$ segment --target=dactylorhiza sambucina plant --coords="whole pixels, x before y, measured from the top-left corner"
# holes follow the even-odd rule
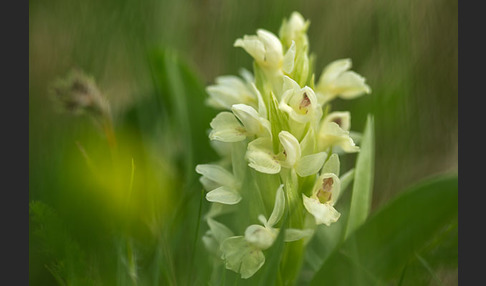
[[[351,59],[336,60],[325,67],[316,84],[313,69],[313,57],[309,57],[309,41],[306,33],[310,23],[295,11],[280,27],[279,36],[262,29],[257,30],[256,35],[247,35],[235,41],[234,46],[243,48],[254,60],[253,73],[243,69],[240,77],[228,75],[218,77],[215,84],[207,87],[208,94],[207,105],[222,111],[210,122],[209,138],[222,158],[218,163],[197,165],[196,172],[202,175],[200,181],[207,192],[206,199],[212,204],[205,218],[209,228],[203,237],[203,241],[209,251],[216,256],[215,263],[224,263],[225,267],[240,274],[242,279],[251,277],[265,264],[265,251],[273,245],[281,229],[285,226],[284,237],[286,244],[282,268],[291,279],[295,279],[301,262],[305,245],[320,224],[329,226],[340,218],[340,212],[333,207],[339,197],[340,191],[349,180],[341,180],[353,173],[351,169],[340,178],[340,154],[358,152],[359,148],[350,134],[350,113],[345,111],[330,111],[330,103],[334,98],[351,99],[370,92],[364,78],[351,70]]]

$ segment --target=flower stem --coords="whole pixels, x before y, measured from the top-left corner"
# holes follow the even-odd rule
[[[297,278],[303,259],[304,247],[304,243],[302,239],[292,242],[288,242],[285,246],[281,266],[281,272],[284,273],[283,281],[283,285],[293,285]],[[291,170],[290,176],[286,176],[287,198],[289,213],[289,219],[288,228],[302,229],[304,224],[303,213],[303,205],[301,201],[301,195],[299,192],[298,187],[297,176],[292,174]]]

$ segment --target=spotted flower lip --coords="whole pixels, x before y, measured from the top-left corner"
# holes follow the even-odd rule
[[[313,90],[309,87],[300,88],[300,85],[288,76],[284,76],[284,88],[285,92],[283,93],[279,108],[283,111],[289,114],[292,120],[301,123],[309,122],[316,123],[322,118],[322,108],[318,103],[317,98]]]
[[[340,213],[333,207],[339,194],[340,188],[340,179],[333,173],[323,173],[317,181],[316,186],[310,198],[302,194],[304,205],[308,212],[314,216],[316,224],[324,224],[329,226],[340,218]]]
[[[322,169],[322,173],[315,182],[310,198],[303,194],[302,195],[304,206],[309,213],[314,217],[316,224],[324,224],[329,226],[340,218],[340,214],[334,207],[334,205],[337,201],[339,199],[341,187],[341,181],[338,176],[339,176],[340,162],[337,154],[332,154]]]
[[[350,131],[350,120],[351,120],[350,116],[350,112],[348,111],[340,112],[342,111],[335,111],[328,114],[325,119],[324,122],[333,122],[337,124],[340,128],[346,131]]]
[[[319,150],[326,150],[331,147],[338,147],[347,153],[359,152],[359,147],[355,145],[354,140],[351,138],[349,130],[350,126],[350,112],[333,112],[328,114],[321,124],[319,130],[318,135],[319,139]]]

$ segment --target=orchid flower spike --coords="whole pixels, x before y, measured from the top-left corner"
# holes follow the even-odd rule
[[[237,76],[228,75],[217,77],[214,84],[206,88],[208,95],[206,104],[219,111],[209,124],[209,140],[221,159],[210,164],[200,164],[195,167],[210,204],[208,212],[203,217],[209,227],[201,239],[207,249],[225,268],[238,273],[244,279],[252,277],[265,264],[265,252],[276,244],[277,239],[281,233],[285,251],[290,250],[297,255],[303,255],[308,242],[319,225],[329,226],[338,221],[342,214],[334,207],[341,193],[353,180],[354,169],[349,170],[340,178],[339,156],[359,151],[356,132],[351,131],[351,117],[348,111],[332,111],[330,103],[334,98],[351,99],[372,92],[363,77],[351,70],[351,59],[337,60],[325,67],[317,82],[313,69],[315,58],[309,55],[309,40],[307,34],[310,24],[299,12],[293,12],[288,19],[284,19],[277,35],[264,29],[258,29],[255,35],[245,35],[234,42],[234,46],[243,48],[254,60],[252,72],[244,70]],[[290,269],[302,266],[284,258],[280,269]],[[296,276],[283,284],[292,284]],[[302,239],[302,243],[288,243]],[[299,250],[293,249],[298,244]]]

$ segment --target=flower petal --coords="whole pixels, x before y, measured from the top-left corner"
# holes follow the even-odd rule
[[[284,193],[283,188],[284,185],[282,183],[277,190],[276,194],[274,207],[266,225],[268,227],[273,227],[281,218],[284,212],[285,206],[285,197]]]
[[[283,48],[279,38],[272,33],[266,30],[262,29],[258,29],[257,34],[259,38],[265,46],[265,57],[264,61],[268,63],[268,65],[275,68],[279,68],[281,64],[283,57]]]
[[[225,239],[221,244],[220,249],[222,254],[221,257],[225,262],[226,268],[235,272],[239,273],[244,256],[248,254],[251,250],[250,246],[243,236],[235,236]]]
[[[211,231],[209,230],[203,235],[202,240],[205,247],[209,252],[217,255],[219,251],[219,244],[214,237]]]
[[[351,60],[348,58],[344,59],[342,59],[336,60],[327,65],[324,69],[320,77],[318,85],[322,84],[326,84],[331,82],[336,79],[339,75],[348,70],[351,68],[352,64]]]
[[[255,95],[244,80],[236,76],[231,75],[219,76],[221,77],[216,78],[216,85],[211,85],[206,88],[206,92],[209,94],[209,98],[207,99],[207,103],[211,106],[217,109],[230,109],[233,104],[240,103],[244,103],[252,106],[256,106],[257,101]]]
[[[331,155],[329,159],[325,164],[322,169],[322,173],[332,173],[336,175],[337,176],[339,176],[340,172],[340,165],[339,156],[335,153]]]
[[[221,186],[221,185],[211,180],[204,176],[201,176],[199,179],[199,180],[203,186],[203,187],[206,191],[210,191],[217,188]]]
[[[204,215],[204,219],[212,218],[225,214],[233,212],[237,210],[237,206],[235,205],[229,205],[218,203],[212,203],[210,206],[209,211]]]
[[[308,212],[314,216],[316,224],[324,224],[328,226],[337,221],[340,217],[340,213],[335,210],[334,207],[327,203],[321,204],[318,199],[309,198],[303,195],[303,200],[304,206]]]
[[[254,35],[250,36],[246,35],[241,39],[237,39],[234,44],[235,47],[241,47],[251,55],[259,65],[265,68],[276,70],[280,70],[282,64],[283,58],[283,48],[279,38],[272,33],[263,29],[259,29],[257,32],[257,36]]]
[[[266,152],[259,150],[247,150],[246,156],[249,162],[249,166],[254,169],[260,172],[268,174],[276,174],[280,172],[281,168],[280,164],[274,159],[274,157]]]
[[[350,153],[359,151],[359,147],[355,145],[354,141],[352,139],[349,135],[349,131],[343,130],[339,125],[334,122],[325,122],[321,127],[319,133],[319,140],[318,142],[319,146],[319,150],[325,150],[332,146],[338,146],[346,152]]]
[[[254,78],[253,74],[248,70],[244,68],[240,68],[239,72],[242,78],[248,83],[253,83],[255,79]]]
[[[258,250],[253,250],[248,253],[244,256],[242,261],[240,270],[241,278],[246,279],[250,278],[251,277],[262,267],[265,262],[265,257],[262,251]]]
[[[211,140],[210,143],[211,147],[215,150],[220,157],[226,157],[230,156],[231,152],[231,150],[232,142],[224,142],[216,140]]]
[[[196,172],[204,176],[222,186],[234,186],[236,185],[236,181],[232,173],[222,167],[218,165],[212,164],[200,164],[196,166]]]
[[[331,100],[337,96],[346,99],[351,99],[361,95],[364,93],[370,93],[371,89],[366,85],[364,77],[361,76],[353,71],[348,71],[351,67],[351,61],[348,59],[343,59],[330,63],[324,70],[318,82],[316,90],[319,95],[319,100],[321,104]]]
[[[300,143],[301,149],[302,154],[313,154],[316,147],[316,137],[315,133],[314,128],[309,128],[307,132],[304,137]]]
[[[252,82],[250,85],[253,91],[257,96],[258,104],[258,112],[261,117],[266,118],[267,118],[267,110],[261,94],[260,92],[254,83]]]
[[[252,141],[248,145],[248,149],[246,155],[246,157],[249,162],[249,166],[258,171],[263,173],[272,174],[280,173],[281,167],[279,163],[271,152],[271,140],[267,137],[263,138],[258,138]]]
[[[294,41],[292,39],[292,43],[290,47],[287,51],[284,56],[282,69],[285,73],[290,74],[292,71],[294,67],[294,63],[296,51],[296,46]]]
[[[264,215],[261,215],[261,213],[258,217],[258,219],[263,225],[267,226],[268,224],[268,222]]]
[[[232,106],[232,110],[236,117],[242,122],[246,129],[248,135],[255,135],[263,137],[271,134],[270,126],[270,122],[264,118],[262,118],[258,112],[252,107],[248,105],[242,104],[236,104]]]
[[[229,187],[225,186],[221,186],[221,187],[215,189],[211,191],[206,194],[206,198],[208,201],[218,203],[232,205],[236,204],[242,200],[241,195],[235,190]]]
[[[265,47],[262,41],[257,36],[253,35],[250,36],[246,35],[241,39],[237,39],[234,44],[234,47],[241,47],[249,54],[258,62],[263,62],[265,57]]]
[[[352,71],[347,71],[338,77],[333,83],[333,89],[334,93],[340,95],[341,98],[348,99],[352,99],[357,97],[365,93],[370,93],[371,91],[370,87],[365,83],[365,78],[358,74]]]
[[[349,131],[351,118],[350,117],[350,112],[346,111],[342,112],[336,111],[337,112],[332,112],[328,114],[324,120],[326,121],[324,122],[333,122],[337,124],[340,128],[346,131]]]
[[[229,112],[221,112],[211,121],[210,125],[212,129],[208,137],[212,140],[216,140],[224,142],[236,142],[244,140],[246,136],[244,127],[241,125],[233,114]]]
[[[286,163],[287,163],[289,167],[293,167],[297,161],[298,160],[300,159],[301,155],[300,145],[298,141],[292,134],[287,131],[281,131],[279,134],[279,138],[282,145],[283,145],[286,158]]]
[[[327,153],[323,152],[313,154],[302,157],[297,163],[295,168],[298,175],[302,177],[304,177],[312,175],[317,173],[323,166],[327,156]]]
[[[298,91],[301,89],[299,84],[294,80],[288,76],[284,75],[283,78],[283,92],[290,91]]]
[[[221,258],[224,260],[226,268],[235,272],[240,273],[242,279],[246,279],[252,276],[261,268],[265,261],[265,257],[261,250],[255,249],[247,242],[243,236],[234,236],[226,239],[222,242],[220,247],[221,253]]]
[[[226,238],[233,236],[234,236],[233,232],[227,227],[221,223],[216,221],[212,218],[208,218],[207,221],[210,230],[212,235],[216,240],[219,243],[223,242]]]
[[[283,43],[290,47],[292,39],[296,41],[300,40],[302,41],[301,37],[307,37],[306,32],[310,22],[305,20],[301,14],[297,12],[293,12],[288,20],[284,19],[279,31],[279,35]]]
[[[264,227],[260,225],[251,225],[246,228],[245,233],[245,239],[252,245],[260,250],[264,250],[270,247],[273,243],[277,235],[276,230]]]

